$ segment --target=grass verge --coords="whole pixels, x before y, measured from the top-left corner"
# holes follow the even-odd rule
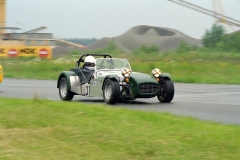
[[[155,159],[202,159],[239,159],[240,155],[240,126],[226,125],[201,121],[188,117],[179,117],[164,113],[157,113],[137,111],[107,106],[94,105],[71,102],[61,102],[35,99],[31,100],[0,98],[0,159],[89,159],[149,159],[147,160]]]
[[[124,58],[128,59],[132,67],[133,71],[146,73],[151,75],[151,70],[156,67],[160,68],[162,72],[166,72],[171,74],[173,82],[196,83],[228,84],[240,84],[240,76],[239,74],[240,66],[239,62],[240,58],[240,54],[234,53],[208,53],[197,51],[194,51],[185,53],[173,52],[168,52],[160,54],[137,54],[139,55],[131,54],[116,54],[112,57],[117,57]],[[68,70],[71,68],[75,68],[75,63],[80,56],[76,56],[55,59],[51,60],[42,60],[34,58],[1,59],[0,62],[4,69],[4,73],[5,77],[18,78],[52,79],[56,80],[61,71]]]

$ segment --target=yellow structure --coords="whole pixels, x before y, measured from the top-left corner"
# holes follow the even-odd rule
[[[6,24],[6,19],[5,4],[5,0],[0,0],[0,27],[4,28]],[[0,34],[4,34],[5,33],[5,29],[0,29]]]
[[[52,58],[52,49],[56,46],[72,46],[80,48],[85,48],[85,46],[73,43],[59,39],[52,38],[52,34],[44,33],[46,34],[38,34],[36,33],[43,29],[47,28],[46,27],[42,27],[23,33],[7,33],[7,29],[17,30],[20,28],[14,27],[6,27],[6,1],[8,0],[0,0],[0,58],[7,57],[31,57],[48,58],[48,59]]]
[[[1,64],[0,66],[0,84],[2,82],[3,78],[3,70]]]
[[[50,59],[52,56],[52,51],[51,47],[47,46],[15,46],[1,47],[0,45],[0,58],[5,57],[34,57],[45,58]]]
[[[215,12],[214,15],[215,15],[214,19],[215,18],[216,22],[217,23],[221,23],[226,24],[226,20],[224,15],[223,10],[222,4],[220,0],[212,0],[213,10]],[[221,15],[221,19],[216,19],[215,16],[216,18],[217,17],[217,13],[220,13]]]

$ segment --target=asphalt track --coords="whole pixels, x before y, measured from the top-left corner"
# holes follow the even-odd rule
[[[175,87],[175,95],[173,101],[170,103],[159,103],[157,98],[145,99],[138,99],[134,101],[126,102],[122,102],[115,105],[112,107],[119,107],[132,109],[137,110],[149,111],[158,112],[166,112],[176,114],[174,115],[188,116],[204,120],[223,123],[226,124],[235,124],[240,125],[240,85],[221,85],[199,84],[192,84],[174,83]],[[47,99],[52,100],[59,100],[58,90],[56,87],[56,81],[50,80],[39,80],[19,79],[15,79],[5,78],[0,87],[0,97],[5,97],[22,98],[31,99],[35,97]],[[75,96],[73,101],[106,105],[101,97],[89,97]]]

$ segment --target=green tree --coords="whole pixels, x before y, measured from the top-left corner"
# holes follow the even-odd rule
[[[224,39],[221,41],[224,47],[224,51],[229,51],[240,52],[240,31],[234,33],[232,33],[224,36]]]
[[[223,26],[215,24],[213,24],[212,28],[210,30],[206,30],[206,31],[203,37],[202,42],[205,47],[211,48],[215,48],[218,42],[220,42],[223,38],[225,34],[225,30],[224,30]]]

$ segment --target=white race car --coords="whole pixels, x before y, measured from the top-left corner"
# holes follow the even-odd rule
[[[152,76],[150,75],[138,72],[132,72],[129,62],[125,59],[113,58],[109,55],[93,54],[83,54],[76,63],[76,68],[73,68],[67,71],[64,71],[60,73],[57,84],[57,88],[59,88],[59,95],[61,99],[65,101],[69,101],[73,99],[74,95],[90,96],[103,97],[104,101],[109,104],[113,104],[117,103],[120,99],[125,100],[134,100],[137,98],[151,98],[157,96],[160,102],[171,102],[174,96],[174,85],[169,77],[170,75],[166,73],[161,73],[160,69],[156,68],[152,70]],[[103,57],[96,59],[92,56],[99,57]],[[83,62],[83,65],[80,64]]]

